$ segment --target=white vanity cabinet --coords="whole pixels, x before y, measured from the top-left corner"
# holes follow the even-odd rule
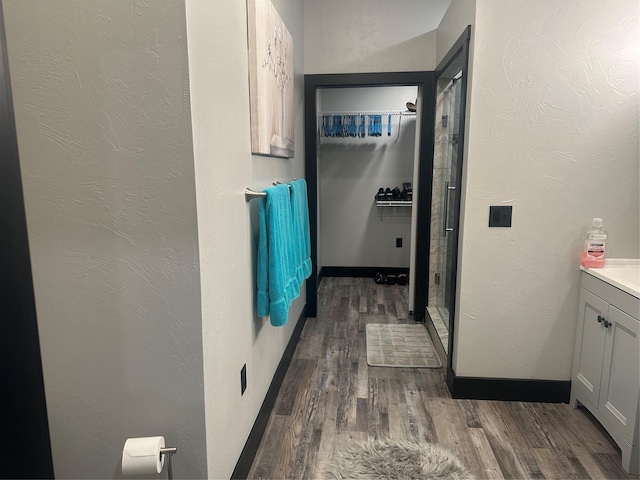
[[[639,319],[640,301],[634,288],[621,289],[609,282],[603,272],[598,272],[598,278],[587,270],[581,272],[581,285],[572,377],[570,403],[575,408],[579,403],[585,406],[604,427],[621,449],[623,468],[630,473],[638,473],[640,460],[638,454],[638,423],[640,419],[639,393],[640,389],[640,323]]]

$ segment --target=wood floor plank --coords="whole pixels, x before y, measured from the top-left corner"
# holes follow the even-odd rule
[[[431,398],[452,398],[446,385],[445,370],[442,368],[431,369],[433,368],[419,368],[417,369],[413,369],[413,374],[416,379],[416,384],[422,395]]]
[[[549,404],[548,409],[552,413],[551,416],[553,422],[561,426],[558,433],[564,437],[571,445],[584,445],[591,453],[617,453],[617,449],[601,426],[596,426],[595,421],[584,408],[574,409],[566,404]]]
[[[550,478],[545,476],[540,467],[535,453],[536,449],[525,447],[514,447],[513,451],[517,459],[519,464],[523,471],[526,479],[541,479]]]
[[[482,463],[478,457],[476,446],[472,438],[462,410],[456,400],[445,398],[427,399],[429,414],[432,420],[433,430],[432,435],[437,436],[436,440],[427,440],[442,445],[448,448],[456,454],[474,476],[478,478],[484,478],[487,476]]]
[[[500,467],[483,429],[475,427],[469,427],[469,434],[476,448],[478,459],[480,460],[483,472],[483,475],[477,478],[495,479],[494,480],[504,479]]]
[[[309,420],[309,401],[314,391],[309,387],[312,383],[315,364],[313,361],[305,361],[305,367],[301,374],[302,379],[297,393],[291,413],[288,417],[287,427],[282,438],[282,443],[276,463],[273,472],[274,478],[289,478],[292,465],[296,457],[303,435],[303,431]]]
[[[276,415],[291,415],[294,402],[305,373],[305,369],[309,369],[315,367],[315,362],[299,359],[292,359],[289,368],[287,372],[275,406],[274,407]]]
[[[576,472],[577,476],[582,479],[587,479],[591,478],[591,477],[585,466],[582,463],[573,450],[569,450],[561,449],[564,455],[570,463],[573,468]]]
[[[608,478],[604,470],[600,466],[598,462],[588,450],[581,446],[574,446],[571,450],[575,457],[580,463],[591,479],[598,480],[603,480]]]
[[[505,402],[481,400],[473,401],[473,404],[480,420],[482,426],[487,433],[491,432],[494,438],[503,439],[513,445],[519,447],[527,447],[528,445],[526,440],[518,428],[513,418],[510,414]]]
[[[582,439],[574,435],[567,425],[567,420],[572,421],[565,415],[560,416],[553,405],[542,403],[531,403],[530,406],[534,411],[540,422],[546,430],[552,444],[557,448],[570,449],[574,446],[580,446],[582,443]]]
[[[272,415],[262,440],[257,454],[249,473],[248,477],[258,479],[269,479],[274,478],[273,473],[275,462],[278,457],[281,445],[280,439],[283,437],[287,426],[288,418],[284,416]]]
[[[410,425],[410,430],[414,439],[418,441],[423,441],[431,443],[440,443],[439,438],[436,432],[436,427],[434,423],[434,418],[437,414],[433,411],[432,406],[428,401],[422,397],[418,388],[415,382],[409,380],[410,376],[403,374],[403,379],[405,398],[408,409]]]
[[[336,422],[336,406],[335,391],[328,391],[327,393],[326,412],[321,431],[320,444],[318,450],[316,472],[324,472],[332,460],[333,448],[334,440],[336,436],[335,424]]]
[[[547,479],[583,479],[589,476],[585,477],[586,472],[583,467],[578,472],[574,465],[565,455],[563,449],[539,448],[535,448],[534,451],[541,471]]]
[[[378,385],[379,383],[379,379],[374,377],[369,379],[368,384],[367,406],[368,418],[368,423],[366,431],[371,438],[381,438],[380,427],[380,420],[379,401],[378,397],[380,393]]]
[[[322,358],[323,353],[322,348],[322,341],[324,337],[326,328],[325,324],[322,322],[318,322],[317,319],[307,319],[296,349],[293,358],[306,359],[317,359]]]
[[[356,411],[356,422],[355,426],[354,431],[367,432],[369,423],[368,422],[368,398],[357,398]]]
[[[368,433],[369,437],[378,439],[383,438],[389,438],[388,397],[387,380],[374,377],[369,379],[368,384],[367,406],[368,422],[368,428],[364,431]]]
[[[322,381],[323,372],[319,366],[314,362],[315,367],[312,373],[312,378],[308,385],[308,392],[304,392],[299,395],[300,401],[300,408],[304,410],[300,419],[302,428],[293,463],[290,474],[290,478],[305,478],[310,462],[315,462],[319,445],[319,439],[317,432],[321,430],[324,421],[324,417],[326,409],[326,391],[317,387]],[[308,374],[307,370],[302,374]]]
[[[498,435],[494,435],[493,431],[484,430],[488,441],[500,467],[501,473],[505,479],[516,479],[527,478],[525,471],[514,451],[514,447],[507,441],[502,440]]]
[[[591,455],[605,475],[606,478],[613,479],[630,479],[632,478],[637,479],[639,475],[631,475],[626,473],[622,468],[620,459],[618,454],[604,453],[592,453]]]
[[[314,429],[313,431],[312,442],[310,446],[307,458],[299,477],[293,475],[292,478],[304,478],[313,479],[320,478],[319,473],[317,470],[319,452],[322,430],[320,429]]]
[[[526,441],[528,446],[532,448],[553,448],[558,446],[544,425],[540,420],[534,408],[529,404],[522,402],[507,402],[505,405],[521,434]]]
[[[410,427],[410,421],[402,382],[398,379],[389,379],[388,386],[388,397],[389,405],[388,412],[389,430],[390,438],[398,440],[402,440],[412,438]]]
[[[474,406],[471,400],[462,399],[458,401],[463,413],[466,423],[469,428],[481,428],[481,424]]]

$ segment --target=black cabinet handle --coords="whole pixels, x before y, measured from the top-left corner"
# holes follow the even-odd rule
[[[598,323],[601,323],[604,319],[605,318],[600,315],[598,315],[597,318]]]
[[[604,320],[604,326],[605,328],[609,328],[612,324],[613,323],[606,320]]]

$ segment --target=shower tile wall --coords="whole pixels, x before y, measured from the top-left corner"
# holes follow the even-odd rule
[[[446,182],[458,189],[459,185],[455,181],[458,159],[459,113],[461,94],[460,83],[458,82],[436,97],[436,115],[434,157],[431,231],[430,236],[431,240],[429,262],[430,271],[428,303],[429,307],[443,307],[449,305],[449,290],[445,288],[452,274],[453,268],[452,261],[456,252],[447,256],[447,251],[453,248],[453,235],[444,236],[445,222],[444,215],[446,196],[450,194],[449,208],[446,221],[447,226],[454,226],[456,215],[454,208],[454,199],[456,192],[446,193]],[[435,283],[435,273],[440,275],[440,284]]]
[[[451,175],[447,160],[450,156],[450,146],[448,140],[448,126],[444,128],[442,118],[449,115],[449,101],[447,93],[438,95],[436,102],[436,114],[434,148],[433,188],[431,212],[431,228],[430,237],[429,274],[428,306],[436,306],[437,288],[442,288],[443,281],[438,286],[435,282],[435,273],[439,273],[444,281],[443,271],[440,267],[441,261],[439,254],[443,247],[444,238],[443,231],[444,192],[446,179]]]

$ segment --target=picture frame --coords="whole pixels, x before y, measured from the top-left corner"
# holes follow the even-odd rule
[[[295,113],[294,92],[293,39],[286,26],[269,0],[247,0],[249,63],[251,147],[253,154],[290,158],[294,156]]]

